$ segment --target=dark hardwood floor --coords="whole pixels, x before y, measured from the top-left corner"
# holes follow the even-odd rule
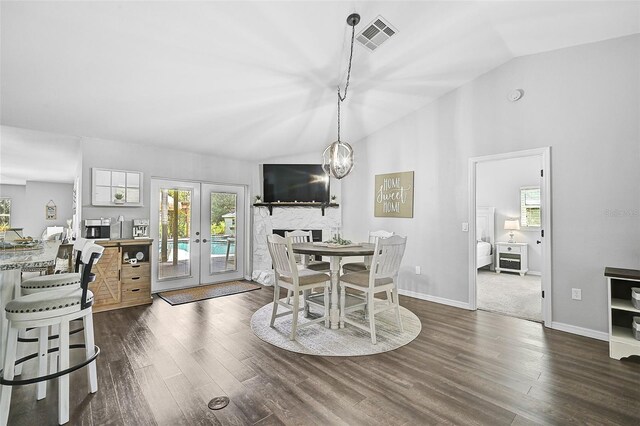
[[[273,299],[271,288],[174,307],[157,298],[153,305],[95,314],[96,343],[103,349],[98,360],[99,392],[88,396],[85,369],[71,374],[71,425],[147,425],[207,425],[346,424],[353,425],[452,424],[519,425],[542,424],[640,424],[640,363],[637,359],[618,361],[608,358],[608,343],[547,329],[536,323],[480,311],[474,312],[404,297],[400,303],[419,315],[424,329],[415,341],[393,352],[363,357],[336,358],[301,355],[281,350],[259,340],[251,331],[248,323],[253,312]],[[9,425],[36,425],[57,424],[57,389],[51,382],[46,400],[35,401],[35,384],[16,388],[12,401]],[[212,411],[206,407],[210,398],[226,394],[232,402],[224,410]],[[30,365],[24,374],[34,370]]]

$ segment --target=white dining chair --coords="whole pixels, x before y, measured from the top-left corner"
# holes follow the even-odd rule
[[[326,272],[330,270],[330,262],[314,260],[311,260],[309,255],[302,255],[296,255],[296,262],[299,256],[300,256],[300,262],[304,268],[312,270]],[[309,243],[313,242],[313,236],[312,231],[295,230],[293,231],[285,231],[285,238],[291,238],[292,243]]]
[[[293,255],[291,238],[284,238],[275,234],[267,236],[268,247],[272,260],[275,272],[273,307],[270,326],[274,327],[276,318],[293,314],[290,335],[290,340],[295,340],[298,328],[324,321],[325,328],[329,326],[329,294],[330,278],[327,274],[307,269],[299,269]],[[301,310],[306,310],[309,305],[316,306],[322,308],[323,313],[320,317],[307,321],[302,325],[298,326],[298,317]],[[286,301],[280,300],[280,287],[292,292],[293,304]],[[309,296],[307,293],[320,286],[324,289],[321,294]],[[278,314],[277,311],[279,306],[286,308],[286,312]],[[303,301],[304,307],[300,308],[300,292],[303,292]],[[322,297],[322,302],[316,300],[318,296]]]
[[[371,256],[365,256],[364,261],[362,262],[356,262],[346,263],[342,265],[343,273],[354,272],[359,272],[368,270],[371,263]],[[382,230],[378,231],[369,231],[369,237],[368,242],[374,244],[380,238],[386,238],[391,237],[395,233]]]
[[[92,314],[93,294],[88,288],[90,282],[95,281],[95,274],[91,273],[92,266],[102,255],[104,248],[92,243],[83,248],[82,260],[83,264],[81,287],[64,287],[59,289],[39,292],[19,297],[6,304],[5,309],[8,332],[6,353],[0,383],[0,425],[7,424],[13,386],[37,383],[37,400],[46,396],[46,380],[58,379],[58,423],[63,424],[69,421],[69,373],[86,366],[90,393],[96,393],[98,385],[97,379],[96,360],[100,350],[95,346]],[[17,360],[18,338],[19,331],[29,328],[39,329],[38,351],[30,356]],[[14,371],[15,365],[34,358],[38,358],[38,376],[34,378],[14,380]],[[84,344],[69,344],[69,322],[76,319],[82,319],[84,328]],[[58,372],[47,374],[46,354],[52,350],[59,352]],[[59,328],[59,346],[53,349],[48,348],[49,335],[48,328],[55,325]],[[84,348],[85,358],[77,364],[70,366],[69,350]]]
[[[340,299],[340,323],[342,327],[347,323],[366,331],[370,331],[372,343],[376,345],[375,314],[394,309],[396,313],[397,324],[401,333],[403,330],[399,302],[397,281],[399,269],[406,245],[406,237],[392,236],[387,238],[380,238],[376,241],[370,269],[366,271],[348,273],[340,277],[341,290]],[[348,288],[363,293],[366,303],[356,304],[348,308],[345,307],[346,289]],[[346,314],[363,308],[369,320],[369,327],[359,322],[346,317]],[[387,296],[386,304],[375,304],[375,294],[385,292]]]

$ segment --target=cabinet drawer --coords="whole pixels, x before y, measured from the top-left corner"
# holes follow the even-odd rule
[[[122,264],[122,277],[123,281],[130,278],[139,277],[150,277],[150,266],[147,262],[146,264],[140,264],[130,265]]]
[[[500,246],[500,252],[505,253],[521,253],[521,247],[519,246]]]
[[[142,300],[144,301],[150,299],[151,295],[150,290],[150,284],[149,280],[139,280],[132,283],[130,282],[122,284],[122,302],[126,302]]]

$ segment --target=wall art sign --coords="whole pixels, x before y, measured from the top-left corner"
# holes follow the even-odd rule
[[[49,201],[46,206],[46,220],[56,220],[57,218],[57,208],[53,200],[49,200]]]
[[[376,175],[375,178],[374,217],[388,217],[413,218],[414,173],[413,170],[408,172],[402,172]]]

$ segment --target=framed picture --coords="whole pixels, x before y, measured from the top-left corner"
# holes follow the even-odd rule
[[[55,204],[51,199],[47,204],[46,207],[46,212],[45,216],[46,220],[56,220],[57,218],[57,208]]]
[[[408,172],[403,172],[375,175],[375,182],[374,207],[374,217],[388,217],[409,218],[413,217],[414,174],[413,170]]]

